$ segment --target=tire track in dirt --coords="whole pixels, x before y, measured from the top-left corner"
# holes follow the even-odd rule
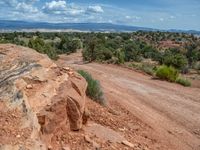
[[[200,150],[200,89],[196,88],[188,88],[175,84],[157,80],[154,80],[150,77],[134,71],[114,65],[100,64],[95,63],[83,64],[81,60],[81,56],[79,52],[70,56],[63,56],[59,61],[77,69],[82,69],[86,70],[92,74],[96,79],[100,80],[106,96],[108,100],[112,100],[118,102],[124,107],[145,123],[152,127],[152,135],[149,136],[157,137],[157,139],[168,145],[173,147],[178,150],[189,150],[187,149],[196,150]]]

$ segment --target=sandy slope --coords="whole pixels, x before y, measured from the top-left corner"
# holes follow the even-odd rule
[[[61,64],[67,64],[76,69],[82,69],[86,70],[92,74],[96,79],[100,80],[102,85],[105,92],[105,95],[109,101],[116,101],[128,110],[135,116],[141,120],[145,123],[152,127],[152,131],[150,136],[155,137],[163,143],[169,146],[169,149],[186,150],[194,149],[195,150],[200,150],[200,89],[196,88],[188,88],[175,84],[162,81],[154,80],[150,77],[134,71],[124,68],[113,65],[102,64],[92,63],[87,64],[83,64],[81,60],[81,53],[77,53],[69,56],[62,56],[58,62]]]

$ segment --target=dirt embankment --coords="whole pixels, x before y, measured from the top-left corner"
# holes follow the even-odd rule
[[[82,62],[81,53],[77,53],[69,56],[61,56],[60,60],[57,63],[64,66],[69,65],[75,69],[83,69],[91,73],[96,79],[100,80],[102,85],[105,92],[105,95],[110,103],[116,103],[125,110],[130,113],[129,117],[130,121],[137,119],[139,122],[144,124],[144,129],[146,136],[154,142],[148,143],[151,150],[152,149],[159,149],[159,145],[164,147],[163,149],[190,150],[200,150],[200,88],[191,88],[183,87],[177,84],[169,83],[164,81],[154,80],[150,77],[134,71],[113,65],[101,64],[93,63],[85,64]],[[137,135],[137,132],[133,132],[133,134]],[[155,145],[158,144],[157,148]],[[154,145],[152,147],[149,145]]]

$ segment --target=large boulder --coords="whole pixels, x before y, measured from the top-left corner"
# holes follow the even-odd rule
[[[37,52],[31,49],[9,44],[1,44],[0,47],[0,149],[7,150],[29,149],[38,150],[47,149],[48,146],[51,146],[51,139],[58,128],[64,127],[70,130],[77,130],[81,129],[84,116],[85,106],[85,92],[87,85],[84,79],[69,68],[61,68],[59,67],[45,55],[37,53]]]

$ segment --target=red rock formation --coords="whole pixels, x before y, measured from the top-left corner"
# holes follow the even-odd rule
[[[79,130],[82,126],[82,120],[85,109],[85,92],[87,85],[84,79],[69,68],[60,68],[45,55],[40,54],[31,49],[8,44],[6,45],[0,45],[0,115],[1,119],[0,130],[0,148],[9,149],[19,148],[44,149],[51,145],[51,139],[58,128],[62,128],[63,127],[69,130]]]

